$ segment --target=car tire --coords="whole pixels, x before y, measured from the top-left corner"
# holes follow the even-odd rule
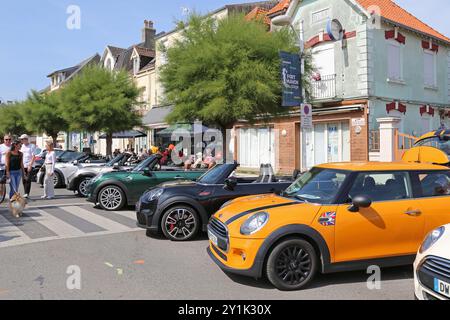
[[[85,177],[80,180],[80,181],[77,188],[77,195],[80,197],[85,198],[88,196],[86,187],[92,179],[91,177]]]
[[[308,242],[302,239],[289,239],[281,242],[272,250],[267,261],[266,270],[266,274],[269,281],[278,289],[282,291],[293,291],[302,289],[308,285],[314,278],[318,269],[318,261],[317,254],[313,246]]]
[[[165,237],[170,240],[179,242],[184,241],[188,241],[194,238],[197,234],[200,227],[201,222],[198,213],[193,208],[188,206],[179,205],[170,208],[166,210],[162,218],[161,223],[161,229]]]
[[[63,184],[63,180],[61,174],[59,172],[55,172],[54,175],[53,179],[54,183],[54,188],[61,188]]]
[[[107,211],[115,211],[120,210],[124,207],[125,203],[125,195],[121,188],[113,185],[107,186],[101,189],[98,195],[98,202],[101,208]]]

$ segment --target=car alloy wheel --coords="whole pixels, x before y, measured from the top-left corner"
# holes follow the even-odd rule
[[[101,207],[105,210],[110,211],[120,210],[123,207],[124,203],[124,195],[121,189],[115,186],[109,186],[102,189],[99,194],[99,203]]]
[[[61,182],[62,178],[61,180],[61,175],[57,172],[55,172],[53,176],[53,178],[54,188],[58,188],[60,187],[62,183]]]
[[[280,243],[279,245],[274,248],[269,257],[267,264],[267,276],[270,282],[278,289],[285,291],[299,290],[309,284],[315,275],[317,270],[317,255],[313,246],[307,241],[300,239],[291,239]]]
[[[164,235],[169,239],[173,241],[186,241],[192,239],[197,233],[199,226],[199,221],[197,213],[191,208],[187,207],[180,207],[182,206],[169,209],[165,214],[162,220],[162,227]]]
[[[88,195],[87,187],[92,179],[90,178],[83,178],[79,184],[78,189],[78,195],[82,197],[87,197]]]

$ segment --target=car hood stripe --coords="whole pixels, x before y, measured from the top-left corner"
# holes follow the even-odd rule
[[[234,216],[225,223],[227,226],[239,219],[247,215],[261,211],[288,206],[294,205],[300,203],[298,202],[287,202],[289,203],[285,203],[273,205],[268,206],[260,207],[243,212]]]

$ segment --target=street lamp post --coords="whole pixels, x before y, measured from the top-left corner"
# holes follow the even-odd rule
[[[300,22],[300,32],[298,32],[292,22],[292,18],[288,14],[284,15],[278,16],[272,19],[272,24],[275,26],[284,27],[288,26],[292,29],[298,40],[300,60],[301,66],[301,79],[305,72],[304,49],[303,23],[303,21]],[[301,132],[300,131],[301,138],[301,171],[305,171],[307,169],[306,162],[306,147],[307,143],[306,139],[307,133],[307,129],[302,126],[300,120]],[[305,103],[306,96],[305,89],[302,85],[301,99],[302,103]]]

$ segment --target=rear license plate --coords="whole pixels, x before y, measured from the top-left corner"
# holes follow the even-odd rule
[[[450,298],[450,284],[442,281],[438,279],[435,279],[434,284],[434,291],[440,294],[449,298]]]
[[[218,239],[214,234],[209,231],[208,232],[209,239],[217,248],[218,244]]]

